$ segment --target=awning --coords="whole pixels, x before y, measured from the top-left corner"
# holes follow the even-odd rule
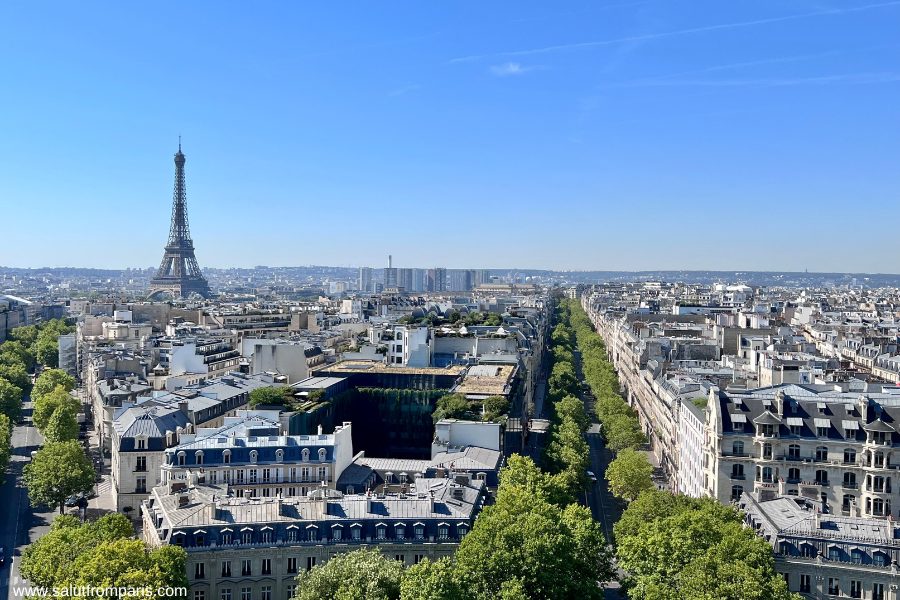
[[[817,428],[824,428],[828,429],[831,427],[831,423],[829,419],[819,418],[814,419],[816,429]]]
[[[803,427],[803,419],[798,417],[790,417],[785,420],[788,427]]]
[[[746,415],[739,413],[732,413],[729,415],[732,423],[746,423]]]
[[[855,431],[859,429],[859,422],[855,420],[843,420],[842,425],[843,429],[849,431]]]

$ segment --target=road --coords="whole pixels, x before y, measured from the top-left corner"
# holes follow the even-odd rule
[[[27,544],[48,531],[56,512],[43,509],[32,510],[29,503],[27,492],[21,480],[23,468],[30,461],[30,451],[38,449],[43,437],[31,425],[31,402],[24,402],[23,409],[25,423],[14,427],[12,434],[12,454],[9,469],[6,475],[6,480],[0,489],[0,545],[4,548],[7,564],[0,571],[0,599],[15,597],[12,592],[13,587],[21,583],[18,569],[22,551]]]

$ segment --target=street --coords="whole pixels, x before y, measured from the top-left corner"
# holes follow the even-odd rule
[[[48,531],[51,522],[55,515],[55,511],[42,509],[32,510],[28,501],[27,491],[21,481],[24,466],[30,461],[30,451],[38,449],[43,437],[31,425],[32,404],[26,401],[23,405],[24,424],[15,426],[12,433],[10,465],[0,495],[0,544],[4,549],[7,563],[0,571],[0,599],[13,598],[12,587],[20,584],[19,565],[22,550],[32,541]]]

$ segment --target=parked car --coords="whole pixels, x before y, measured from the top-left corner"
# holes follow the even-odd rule
[[[0,567],[6,566],[5,565],[5,549],[2,547],[0,547]]]

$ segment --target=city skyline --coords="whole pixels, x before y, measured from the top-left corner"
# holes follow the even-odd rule
[[[1,63],[16,93],[0,97],[0,123],[7,135],[0,149],[0,195],[12,221],[40,223],[49,245],[38,243],[27,228],[7,228],[7,247],[22,249],[1,262],[22,266],[120,267],[156,264],[170,218],[172,156],[183,133],[195,246],[200,267],[323,264],[383,267],[366,257],[394,255],[396,265],[458,267],[517,264],[556,270],[721,270],[891,273],[899,270],[889,235],[872,236],[871,218],[851,212],[860,205],[884,223],[900,217],[896,164],[900,154],[890,134],[900,123],[895,105],[900,74],[896,38],[900,2],[858,2],[829,6],[803,2],[727,6],[705,1],[688,14],[664,2],[643,1],[593,5],[518,4],[512,13],[505,7],[432,7],[337,16],[316,8],[272,7],[246,15],[233,6],[190,5],[174,22],[163,12],[116,5],[95,14],[62,4],[49,16],[30,6],[5,7]],[[865,252],[835,251],[845,242],[865,245]],[[399,228],[405,243],[391,242]]]

